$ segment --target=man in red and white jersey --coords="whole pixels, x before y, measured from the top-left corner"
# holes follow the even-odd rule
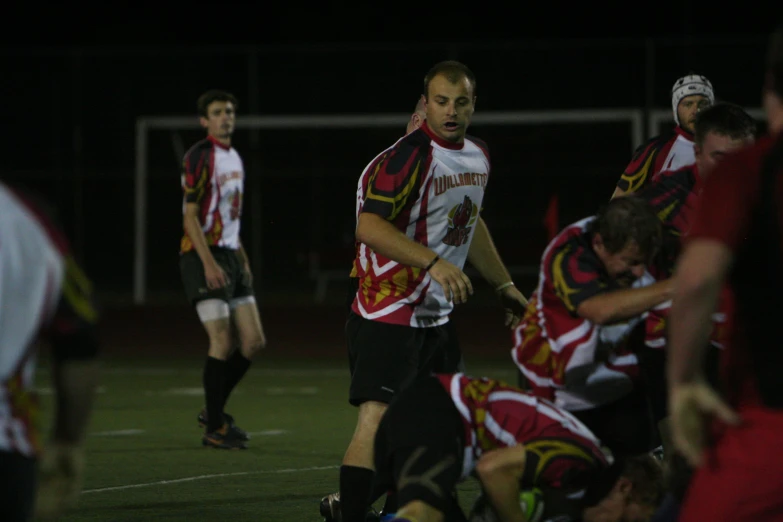
[[[638,191],[647,186],[658,173],[667,170],[677,170],[684,166],[692,164],[695,160],[693,145],[693,138],[695,119],[699,111],[713,104],[715,99],[712,83],[704,76],[692,74],[678,79],[673,85],[671,94],[673,115],[676,123],[673,134],[664,134],[651,139],[639,147],[634,153],[631,161],[624,171],[616,186],[613,198]]]
[[[97,379],[95,360],[98,348],[94,330],[97,314],[92,295],[92,286],[72,256],[67,241],[51,220],[31,198],[0,183],[0,507],[3,521],[26,522],[32,519],[37,489],[37,514],[42,517],[55,517],[74,504],[80,494],[83,471],[83,442],[93,403]],[[45,444],[38,429],[38,401],[33,389],[38,354],[36,344],[39,340],[51,345],[52,381],[57,394],[55,417],[51,439]]]
[[[364,273],[364,267],[367,263],[366,252],[362,253],[363,247],[361,242],[355,241],[356,254],[352,262],[351,270],[349,275],[350,279],[350,287],[346,298],[346,302],[349,312],[352,307],[359,287],[359,283]],[[361,174],[357,186],[355,215],[357,224],[363,207],[364,202],[371,171],[370,167],[376,164],[387,151],[383,151],[371,161]],[[406,127],[405,136],[406,136],[419,129],[424,122],[426,117],[424,98],[423,97],[418,100],[414,111],[411,115]]]
[[[728,103],[718,103],[700,111],[696,119],[694,136],[695,162],[678,170],[661,172],[649,186],[639,192],[639,197],[650,202],[664,227],[663,247],[650,270],[652,275],[660,280],[670,278],[673,274],[674,265],[680,252],[681,240],[688,233],[693,213],[700,195],[704,180],[724,156],[753,142],[756,131],[756,124],[753,118],[737,105]],[[671,300],[649,311],[645,321],[645,345],[653,351],[645,351],[642,361],[654,410],[654,416],[659,420],[666,415],[665,398],[664,360],[668,334],[666,325],[671,305]],[[715,325],[711,342],[719,349],[725,343],[727,329],[726,314],[728,302],[724,302],[719,313],[714,315]],[[711,363],[716,359],[717,352],[712,349]]]
[[[359,284],[365,272],[365,268],[370,261],[368,257],[371,251],[367,246],[357,241],[356,246],[357,251],[354,259],[350,276],[352,280],[348,303],[349,313],[352,308],[359,288]],[[446,336],[445,348],[447,361],[445,371],[463,371],[464,363],[454,327],[454,321],[450,319],[443,325]],[[358,182],[357,191],[356,217],[357,223],[362,210],[369,181],[373,166],[377,166],[378,160],[389,151],[384,151],[371,161],[362,173]],[[426,118],[424,96],[419,100],[406,128],[406,136],[420,128]]]
[[[197,103],[201,125],[207,130],[207,137],[194,145],[185,154],[182,173],[184,228],[180,252],[180,272],[187,297],[193,305],[209,337],[209,348],[203,374],[206,408],[198,414],[198,423],[206,428],[201,440],[203,445],[223,449],[245,448],[248,434],[236,426],[232,416],[224,413],[224,406],[231,392],[249,369],[252,356],[265,346],[266,341],[255,298],[249,261],[241,242],[240,231],[245,172],[241,157],[230,144],[235,124],[237,99],[229,93],[213,90],[202,94]],[[238,333],[239,347],[232,352],[232,320]]]
[[[646,269],[659,248],[662,234],[660,222],[649,204],[640,198],[630,196],[611,200],[597,215],[567,226],[547,247],[543,255],[538,285],[531,299],[525,316],[515,332],[512,356],[535,395],[554,401],[558,406],[575,414],[608,446],[617,454],[633,454],[651,450],[653,429],[648,420],[646,399],[641,388],[636,350],[638,342],[635,335],[644,313],[669,299],[672,281],[655,282]]]
[[[487,227],[480,215],[484,193],[490,174],[490,161],[485,143],[465,135],[474,110],[476,80],[472,72],[460,62],[449,61],[436,64],[424,77],[426,119],[419,129],[399,139],[367,168],[369,176],[356,230],[356,239],[362,244],[359,255],[364,258],[360,285],[346,327],[351,375],[349,402],[359,408],[356,430],[345,454],[340,472],[340,501],[344,521],[364,516],[365,503],[371,488],[373,438],[382,414],[392,397],[418,377],[445,368],[444,327],[455,304],[466,302],[473,289],[462,269],[467,259],[498,292],[505,306],[508,325],[517,323],[526,300],[514,285],[493,244]]]
[[[676,287],[670,320],[668,379],[673,438],[678,450],[697,468],[685,496],[679,521],[783,521],[783,450],[779,442],[783,424],[783,387],[780,382],[783,369],[783,352],[780,348],[780,332],[783,250],[783,25],[779,25],[770,42],[763,97],[769,133],[755,144],[725,157],[705,181],[702,196],[690,233],[675,272]],[[704,379],[704,355],[711,327],[711,315],[717,306],[722,287],[729,286],[735,299],[730,340],[721,356],[721,394]]]
[[[588,428],[573,416],[550,402],[499,381],[487,378],[474,378],[459,373],[434,375],[418,381],[395,398],[381,422],[375,444],[376,491],[387,487],[395,492],[398,505],[392,521],[434,522],[444,520],[465,520],[456,498],[456,484],[475,475],[499,522],[527,521],[520,505],[520,491],[534,488],[541,490],[544,504],[541,519],[567,515],[587,521],[644,520],[654,508],[663,491],[661,467],[651,457],[645,456],[633,463],[617,462]],[[627,473],[626,464],[641,470],[634,474]]]

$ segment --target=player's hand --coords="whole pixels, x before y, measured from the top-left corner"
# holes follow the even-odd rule
[[[228,283],[228,278],[224,270],[216,263],[206,263],[204,266],[205,277],[208,289],[212,290],[225,287]]]
[[[455,265],[446,260],[441,258],[430,268],[429,273],[432,278],[443,287],[447,300],[457,304],[463,303],[467,302],[468,296],[473,294],[473,289],[471,281],[466,274]]]
[[[45,521],[56,520],[66,511],[75,505],[81,492],[84,466],[83,451],[80,446],[67,444],[54,444],[45,449],[40,462],[39,475],[34,520]]]
[[[513,285],[504,288],[498,292],[499,297],[505,313],[505,325],[512,329],[516,328],[524,315],[528,301],[520,291]]]
[[[737,425],[740,421],[738,414],[725,404],[716,392],[704,380],[691,383],[673,386],[670,395],[670,422],[673,445],[692,466],[697,467],[701,465],[704,451],[709,443],[709,428],[711,419],[717,419],[731,425]]]

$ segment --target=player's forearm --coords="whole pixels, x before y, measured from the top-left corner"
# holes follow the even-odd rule
[[[526,517],[520,505],[520,481],[524,472],[526,453],[523,445],[495,449],[483,454],[477,463],[476,472],[481,481],[484,490],[502,522],[527,522]]]
[[[98,378],[98,372],[97,363],[93,360],[68,360],[55,364],[53,378],[56,391],[56,408],[55,419],[52,437],[56,444],[78,445],[82,443],[92,410]]]
[[[483,488],[494,507],[500,521],[505,522],[528,522],[520,503],[520,490],[518,480],[511,473],[498,473],[488,481],[483,481]]]
[[[507,269],[503,263],[491,237],[489,230],[483,219],[479,217],[468,253],[468,260],[471,264],[493,288],[497,288],[504,283],[510,282],[512,279]]]
[[[709,337],[713,325],[711,317],[717,306],[720,290],[720,282],[706,279],[689,282],[682,280],[675,295],[669,321],[669,343],[667,367],[668,383],[673,386],[692,381],[700,375],[703,367],[705,350],[709,343]]]
[[[204,265],[211,264],[215,264],[214,258],[210,250],[200,222],[197,216],[191,215],[185,215],[183,222],[184,230],[191,241],[195,250],[199,256]]]
[[[421,268],[426,268],[436,256],[435,252],[421,244],[412,240],[381,216],[370,213],[360,213],[356,231],[356,239],[370,248],[377,253],[401,264]]]
[[[577,310],[578,314],[594,323],[603,325],[631,319],[671,299],[673,287],[673,282],[667,279],[642,288],[629,288],[600,294],[590,298],[580,304]]]

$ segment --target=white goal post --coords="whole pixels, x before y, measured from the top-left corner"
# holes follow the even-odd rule
[[[670,123],[674,125],[673,111],[664,109],[655,109],[650,112],[648,123],[647,136],[651,138],[662,133],[661,124],[664,123]],[[745,108],[745,111],[754,118],[759,121],[766,121],[766,114],[763,108]]]
[[[149,130],[158,129],[183,130],[200,128],[198,118],[191,116],[142,116],[136,120],[135,191],[135,228],[133,298],[135,305],[144,304],[146,299],[147,255],[147,203],[148,136]],[[473,117],[472,123],[478,125],[518,125],[628,122],[633,147],[640,145],[644,139],[643,111],[639,109],[577,109],[570,110],[512,111],[480,112]],[[394,114],[332,115],[311,115],[243,116],[237,119],[237,129],[317,129],[403,127],[410,117],[409,113]]]

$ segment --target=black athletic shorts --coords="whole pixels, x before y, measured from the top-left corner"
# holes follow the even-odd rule
[[[449,317],[449,320],[443,327],[446,338],[444,347],[446,354],[446,361],[443,373],[450,373],[465,372],[464,358],[457,337],[456,329],[453,317]],[[352,312],[352,306],[359,288],[359,278],[355,277],[350,277],[349,287],[345,301],[346,311],[349,316]]]
[[[448,393],[434,377],[426,377],[417,381],[393,399],[381,420],[374,442],[374,461],[376,472],[374,490],[393,490],[397,509],[412,501],[422,501],[444,513],[446,520],[453,520],[461,514],[456,495],[456,487],[461,477],[464,455],[465,436],[462,420]]]
[[[0,519],[6,522],[27,522],[32,519],[35,502],[37,478],[37,461],[32,458],[26,457],[16,453],[0,451],[0,511],[2,515]]]
[[[193,251],[186,252],[180,256],[180,272],[186,295],[191,304],[208,299],[217,299],[229,302],[235,299],[254,295],[254,291],[250,282],[250,276],[245,269],[240,259],[238,251],[221,247],[210,247],[211,252],[219,266],[224,270],[228,279],[228,285],[222,288],[211,290],[207,287],[204,271],[203,264],[197,252]]]
[[[465,367],[463,355],[457,338],[457,334],[454,320],[451,316],[448,322],[443,327],[446,337],[444,349],[446,357],[446,367],[443,373],[450,373],[465,372]]]
[[[446,335],[442,326],[420,328],[369,320],[351,312],[346,323],[346,332],[351,380],[349,395],[349,402],[356,407],[366,401],[375,401],[388,404],[394,395],[407,387],[416,379],[434,372],[445,373],[446,364],[445,345]]]

